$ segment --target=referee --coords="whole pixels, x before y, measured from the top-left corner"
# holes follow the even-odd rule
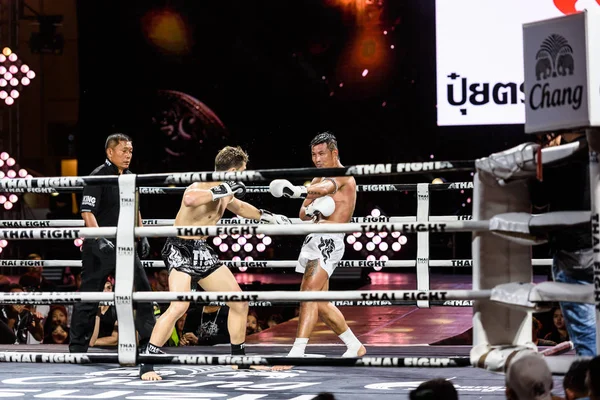
[[[95,239],[86,239],[82,247],[82,257],[81,292],[102,292],[109,274],[114,276],[116,264],[116,255],[114,239],[97,238]],[[81,215],[87,227],[117,227],[120,207],[119,187],[115,185],[107,186],[84,185],[81,207]],[[130,174],[129,167],[132,157],[133,147],[131,138],[121,133],[116,133],[109,136],[106,141],[105,148],[107,160],[94,170],[90,175],[111,175]],[[87,352],[94,328],[96,315],[99,303],[87,302],[74,303],[71,325],[69,351],[73,353],[82,353]],[[155,322],[152,303],[148,302],[138,302],[135,323],[141,349],[147,345]],[[135,257],[134,285],[138,291],[151,291],[148,278],[136,252]],[[139,248],[142,257],[147,257],[151,251],[148,241],[144,236],[139,242]],[[141,215],[139,215],[139,226],[143,225]]]

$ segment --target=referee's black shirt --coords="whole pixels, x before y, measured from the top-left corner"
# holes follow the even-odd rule
[[[110,185],[106,186],[98,185],[85,185],[81,205],[81,212],[92,212],[96,219],[99,227],[117,227],[120,207],[120,202],[119,189],[118,185]],[[104,164],[96,168],[89,176],[100,175],[119,175],[117,166],[112,163],[107,159]],[[131,174],[132,172],[127,169],[122,174]]]

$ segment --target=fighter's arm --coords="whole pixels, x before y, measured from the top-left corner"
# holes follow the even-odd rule
[[[326,196],[335,194],[346,182],[348,179],[341,177],[335,178],[314,178],[310,185],[307,188],[307,198],[304,200],[300,210],[299,216],[301,220],[307,221],[312,219],[313,215],[306,215],[307,207],[317,199]]]
[[[208,189],[199,188],[196,182],[187,187],[184,193],[182,202],[185,207],[197,207],[209,203],[213,201],[212,192]]]
[[[342,187],[346,180],[346,178],[342,177],[335,177],[333,178],[315,178],[307,188],[307,197],[303,205],[308,205],[310,202],[307,203],[306,200],[313,200],[317,198],[325,196],[334,194]]]
[[[307,216],[305,210],[308,205],[314,201],[314,198],[310,198],[308,197],[311,193],[310,191],[309,193],[309,188],[314,187],[312,188],[316,187],[318,191],[318,186],[321,182],[321,178],[313,178],[313,179],[310,184],[307,188],[307,198],[305,198],[300,208],[299,217],[300,219],[304,221],[310,220],[313,218],[308,216]],[[316,193],[312,192],[313,196]]]
[[[254,206],[241,200],[235,198],[228,204],[227,209],[235,214],[244,218],[258,220],[263,223],[274,224],[290,224],[292,223],[285,215],[275,214],[267,210],[262,209],[258,209]]]
[[[226,182],[223,182],[208,189],[199,188],[195,183],[189,186],[184,193],[183,204],[187,207],[196,207],[216,200],[225,197],[235,196],[236,198],[243,197],[246,191],[245,185],[241,182],[230,181]]]
[[[244,218],[259,220],[262,214],[260,210],[251,204],[233,197],[231,202],[228,204],[227,209],[233,213]]]

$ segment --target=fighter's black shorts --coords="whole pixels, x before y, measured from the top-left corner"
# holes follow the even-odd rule
[[[166,266],[170,273],[172,269],[191,275],[193,282],[202,279],[210,275],[222,265],[215,251],[207,244],[205,240],[195,239],[185,239],[177,237],[168,237],[161,253]]]

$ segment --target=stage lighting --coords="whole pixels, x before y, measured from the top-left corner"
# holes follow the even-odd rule
[[[6,105],[12,105],[19,96],[24,86],[30,85],[31,79],[35,78],[36,74],[28,65],[23,63],[16,54],[8,47],[4,47],[0,56],[0,87],[7,89],[0,91],[0,99],[4,101]]]

